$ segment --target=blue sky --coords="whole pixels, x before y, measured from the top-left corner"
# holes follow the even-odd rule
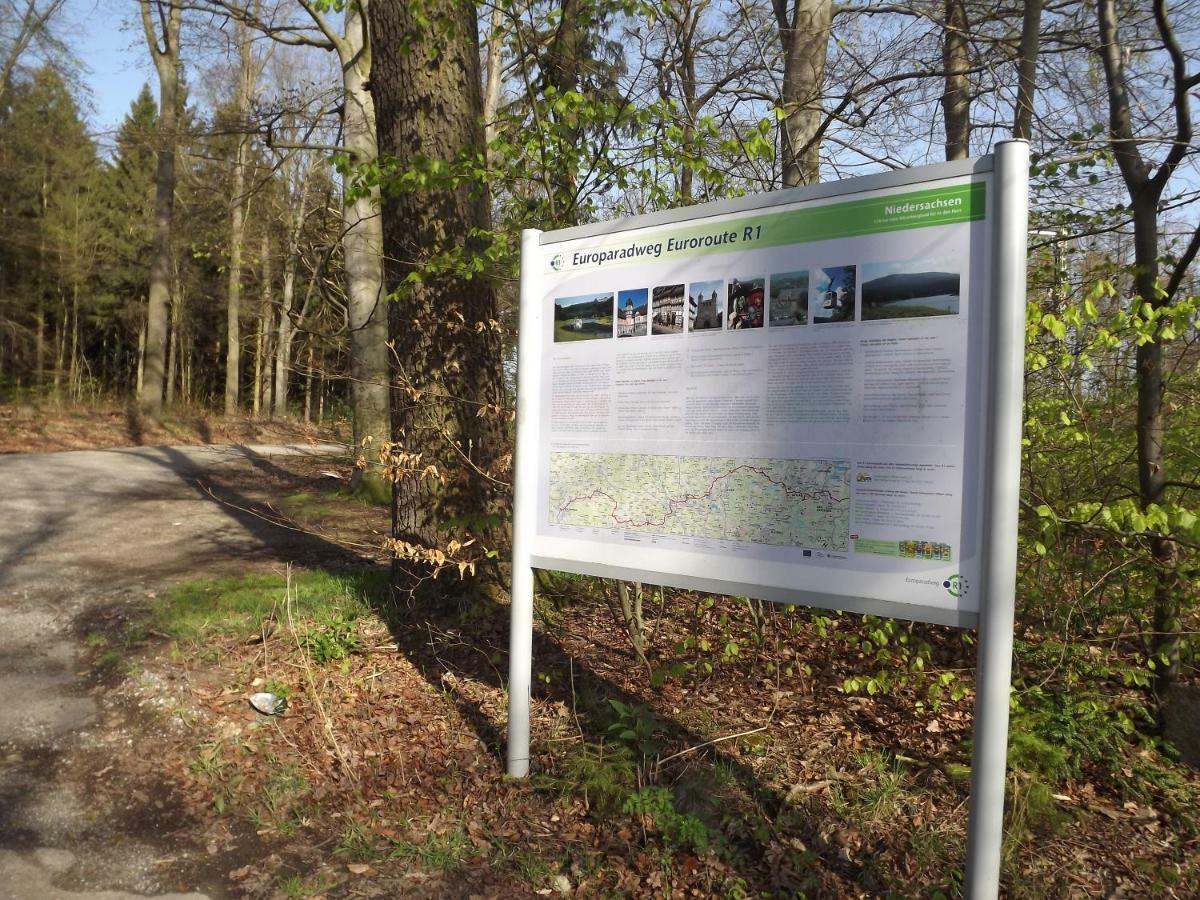
[[[90,93],[81,99],[93,108],[86,110],[94,137],[103,145],[119,125],[144,83],[149,82],[157,97],[157,83],[139,20],[135,0],[67,0],[56,30],[66,41],[84,68],[80,73],[80,80]]]

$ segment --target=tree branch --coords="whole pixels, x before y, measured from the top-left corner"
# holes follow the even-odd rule
[[[1173,95],[1172,100],[1176,123],[1176,135],[1174,144],[1152,179],[1153,183],[1160,192],[1176,169],[1190,146],[1193,134],[1190,112],[1189,79],[1186,73],[1186,60],[1167,14],[1165,0],[1154,0],[1153,7],[1155,21],[1164,46],[1171,58],[1172,66]]]

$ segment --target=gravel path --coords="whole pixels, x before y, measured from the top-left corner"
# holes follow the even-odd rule
[[[102,820],[89,808],[87,788],[58,776],[65,757],[113,742],[86,672],[81,672],[78,622],[102,607],[142,599],[158,587],[182,579],[236,572],[250,559],[271,552],[272,535],[229,506],[217,502],[197,485],[196,478],[214,467],[238,464],[270,468],[272,456],[345,454],[339,445],[167,447],[0,456],[0,789],[0,900],[125,900],[132,897],[201,900],[209,894],[153,893],[157,886],[177,879],[164,878],[161,848],[156,845],[153,803],[148,801],[144,829]]]

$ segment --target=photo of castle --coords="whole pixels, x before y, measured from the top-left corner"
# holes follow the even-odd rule
[[[648,290],[642,289],[619,291],[617,298],[617,309],[616,334],[618,338],[646,336],[647,330]]]

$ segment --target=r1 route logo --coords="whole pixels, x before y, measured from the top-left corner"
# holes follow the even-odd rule
[[[952,574],[941,584],[953,598],[960,598],[968,592],[969,588],[969,582],[960,574]]]

